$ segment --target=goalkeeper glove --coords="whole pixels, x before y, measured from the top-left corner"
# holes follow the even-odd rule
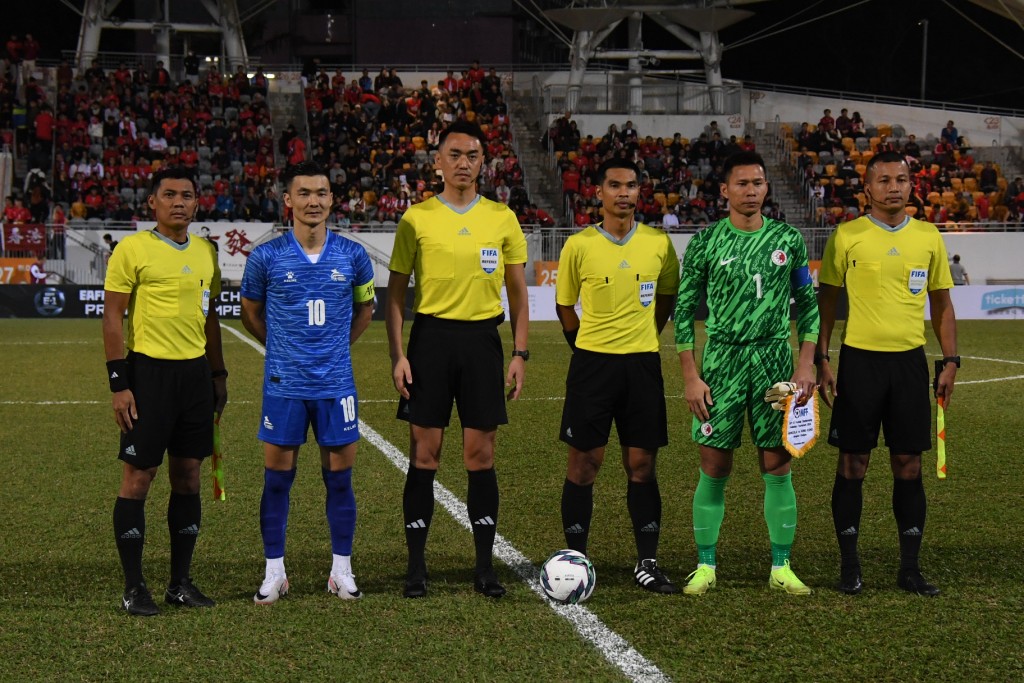
[[[790,382],[778,382],[766,391],[764,398],[765,402],[771,404],[772,408],[779,411],[783,411],[786,409],[785,400],[788,397],[796,394],[797,384]]]

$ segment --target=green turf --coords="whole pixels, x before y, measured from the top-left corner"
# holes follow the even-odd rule
[[[258,513],[263,461],[256,437],[263,357],[233,335],[224,334],[231,398],[223,423],[228,500],[216,503],[204,483],[204,523],[193,572],[196,582],[220,604],[206,612],[172,611],[148,620],[130,618],[117,609],[122,583],[109,521],[119,476],[98,321],[1,320],[0,345],[4,366],[0,389],[0,507],[4,527],[0,537],[0,680],[622,680],[622,674],[505,566],[498,567],[510,594],[498,603],[473,594],[471,585],[472,537],[438,506],[427,552],[432,581],[430,598],[412,602],[399,597],[405,556],[400,503],[404,475],[369,443],[361,443],[354,480],[360,508],[354,566],[365,600],[343,603],[324,591],[330,557],[317,457],[302,456],[290,516],[287,563],[293,593],[274,607],[256,608],[251,598],[263,575]],[[1024,374],[1020,323],[1005,321],[961,322],[959,347],[965,361],[947,418],[950,478],[936,481],[933,452],[925,456],[929,515],[921,564],[944,593],[930,601],[896,590],[897,542],[889,501],[891,476],[882,450],[866,482],[862,539],[866,591],[855,599],[831,591],[838,563],[829,504],[836,455],[822,443],[794,466],[800,513],[793,568],[816,592],[808,598],[781,596],[766,588],[770,553],[761,509],[762,485],[750,446],[737,453],[719,554],[718,588],[701,599],[649,595],[632,586],[633,545],[621,468],[611,456],[596,486],[591,549],[599,586],[586,607],[674,680],[1020,680],[1023,675],[1020,616],[1024,609],[1024,493],[1018,380],[966,384]],[[498,469],[503,498],[499,532],[536,564],[563,544],[558,511],[566,457],[557,430],[568,350],[555,323],[534,323],[524,400],[510,406],[511,424],[499,433]],[[665,507],[660,564],[679,582],[695,565],[689,506],[698,468],[675,354],[666,330],[663,353],[671,432],[658,469]],[[404,423],[397,423],[383,325],[375,322],[354,350],[362,419],[403,451],[408,440]],[[160,473],[149,503],[145,568],[150,586],[161,589],[167,578],[166,475]],[[464,500],[466,483],[456,431],[446,444],[439,480]]]

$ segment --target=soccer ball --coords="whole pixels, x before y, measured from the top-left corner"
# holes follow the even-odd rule
[[[596,583],[596,573],[590,560],[582,553],[572,550],[564,549],[554,552],[542,565],[540,575],[540,584],[545,594],[553,601],[565,604],[576,604],[587,600],[594,590]]]

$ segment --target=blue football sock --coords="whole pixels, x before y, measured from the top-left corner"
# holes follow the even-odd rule
[[[260,527],[265,550],[265,557],[271,559],[284,557],[285,549],[285,538],[290,499],[290,490],[297,470],[282,471],[265,469],[264,484],[260,507]]]
[[[351,483],[353,470],[349,469],[338,471],[321,470],[326,489],[326,514],[330,530],[332,553],[338,555],[351,556],[356,520],[356,502]]]

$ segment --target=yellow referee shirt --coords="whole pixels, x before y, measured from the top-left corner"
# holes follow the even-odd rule
[[[501,294],[506,264],[521,264],[527,261],[527,245],[517,218],[507,206],[479,196],[466,209],[455,209],[436,196],[409,208],[403,216],[398,226],[389,268],[400,274],[416,274],[414,312],[446,319],[473,321],[490,319],[502,314]]]
[[[601,353],[620,354],[660,351],[655,319],[655,295],[675,295],[679,285],[679,262],[671,241],[666,233],[643,224],[638,224],[619,242],[598,226],[591,226],[571,236],[566,242],[560,255],[556,292],[556,304],[574,307],[578,300],[582,301],[581,325],[576,341],[577,348]]]
[[[860,349],[876,351],[904,351],[925,345],[924,308],[928,291],[953,288],[945,244],[935,225],[910,218],[903,227],[895,231],[887,230],[866,215],[852,221],[841,224],[828,240],[819,273],[820,283],[846,288],[849,301],[849,315],[843,334],[843,343]]]
[[[204,326],[211,301],[219,295],[221,275],[215,251],[207,240],[190,236],[186,244],[180,245],[151,230],[124,237],[111,255],[104,287],[108,290],[131,295],[127,318],[126,345],[128,349],[155,358],[170,360],[192,359],[205,355],[206,338]]]

